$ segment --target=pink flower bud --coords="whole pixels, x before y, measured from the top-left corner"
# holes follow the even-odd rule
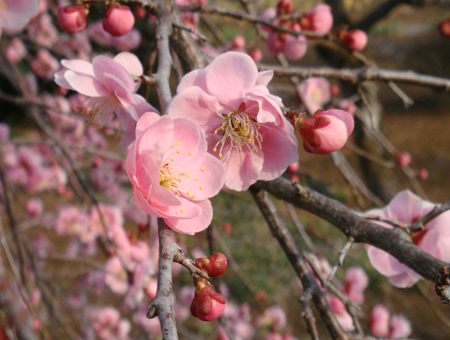
[[[291,174],[289,175],[289,179],[291,182],[295,182],[299,183],[300,181],[299,177],[295,174]]]
[[[72,33],[78,32],[82,30],[86,27],[86,13],[84,7],[80,5],[61,7],[58,9],[58,13],[57,20],[59,27],[63,30],[67,32]]]
[[[427,179],[429,175],[428,171],[424,168],[423,167],[420,171],[419,169],[418,175],[419,179],[424,180],[426,180]]]
[[[340,89],[339,85],[335,84],[333,84],[332,86],[331,84],[330,91],[332,96],[336,96],[340,93]]]
[[[280,0],[277,5],[277,13],[278,15],[287,14],[291,13],[293,10],[293,5],[291,0]]]
[[[410,322],[403,316],[399,315],[393,315],[390,322],[390,330],[389,337],[392,338],[406,338],[410,335],[412,331]]]
[[[195,290],[195,295],[190,308],[191,314],[196,317],[203,321],[211,321],[219,317],[223,313],[225,306],[226,301],[224,297],[220,294],[214,291],[211,286],[209,282],[204,278],[199,278],[194,281],[196,289]]]
[[[406,166],[410,164],[412,160],[412,159],[411,155],[407,152],[405,151],[401,151],[403,152],[399,152],[396,156],[397,163],[401,166]]]
[[[296,173],[299,169],[299,162],[295,162],[289,166],[288,167],[288,171],[292,173]]]
[[[140,19],[144,19],[146,17],[147,13],[146,9],[142,7],[138,6],[137,6],[134,11],[134,14],[136,18]]]
[[[224,254],[217,253],[209,257],[205,257],[199,258],[195,260],[195,266],[205,272],[211,277],[216,277],[220,276],[224,274],[227,268],[227,259]]]
[[[389,311],[383,305],[379,304],[373,310],[370,319],[370,330],[373,335],[377,337],[387,337],[389,333],[389,317],[390,319]]]
[[[263,56],[262,51],[258,48],[255,48],[248,50],[248,52],[247,52],[249,55],[256,63],[261,61]]]
[[[27,216],[31,218],[36,218],[40,216],[42,214],[44,206],[42,200],[41,200],[37,198],[33,198],[28,201],[25,208],[26,210]]]
[[[342,38],[342,43],[345,47],[351,51],[362,51],[365,47],[367,45],[368,39],[367,35],[364,31],[356,29],[345,32]]]
[[[229,222],[225,222],[222,226],[223,231],[227,234],[230,234],[232,230],[232,226]]]
[[[314,7],[308,12],[304,14],[300,21],[302,29],[314,32],[320,34],[327,34],[331,29],[333,25],[333,17],[331,13],[331,7],[325,4],[319,4]]]
[[[438,30],[441,36],[446,37],[450,37],[450,20],[448,19],[447,19],[443,21],[438,25]]]
[[[129,32],[133,28],[135,21],[134,16],[129,7],[115,3],[109,6],[105,14],[103,21],[103,26],[105,31],[116,37],[121,36]]]
[[[339,150],[344,146],[354,127],[354,121],[352,116],[348,113],[342,110],[334,109],[326,111],[318,111],[310,118],[303,117],[296,120],[295,124],[298,129],[303,140],[303,147],[308,152],[318,154],[327,154]]]

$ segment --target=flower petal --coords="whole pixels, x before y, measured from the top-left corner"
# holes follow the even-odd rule
[[[113,60],[123,66],[127,72],[133,75],[137,76],[141,76],[143,73],[143,69],[142,65],[140,61],[134,54],[127,52],[123,52],[116,55],[113,59]]]
[[[201,208],[201,213],[198,217],[191,219],[181,219],[173,217],[168,217],[164,218],[164,220],[170,228],[177,232],[187,234],[193,235],[198,232],[202,231],[207,228],[210,224],[212,220],[213,212],[211,204],[209,200],[205,200],[197,203],[198,207]]]

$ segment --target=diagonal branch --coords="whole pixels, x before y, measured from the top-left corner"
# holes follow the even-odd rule
[[[296,183],[292,183],[282,177],[272,181],[258,181],[253,187],[266,190],[274,196],[281,199],[324,219],[332,224],[348,237],[352,237],[357,243],[366,243],[372,245],[385,251],[418,273],[424,278],[431,281],[436,282],[439,271],[441,267],[449,267],[450,264],[435,258],[404,238],[403,231],[394,228],[388,229],[371,222],[357,215],[343,204],[333,199],[324,196],[308,188],[304,188]]]

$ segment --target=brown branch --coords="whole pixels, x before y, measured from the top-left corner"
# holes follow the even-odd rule
[[[248,13],[237,11],[235,11],[220,7],[212,5],[204,5],[200,6],[186,6],[180,7],[180,11],[185,12],[199,12],[207,14],[217,14],[230,17],[235,19],[242,20],[255,24],[260,24],[279,32],[286,33],[292,35],[296,37],[300,36],[304,36],[314,38],[323,38],[324,35],[306,31],[299,32],[287,29],[274,24],[269,20],[260,17],[260,16]]]
[[[348,237],[353,237],[356,243],[367,243],[383,250],[393,256],[398,260],[418,273],[424,278],[431,281],[436,282],[439,271],[441,267],[448,267],[449,264],[432,256],[405,239],[400,230],[385,228],[369,221],[357,215],[343,204],[333,199],[324,196],[308,188],[301,187],[298,183],[292,183],[285,179],[280,178],[272,181],[258,181],[254,186],[257,188],[264,189],[276,197],[288,202],[315,215],[324,219],[331,223]]]
[[[194,265],[194,261],[186,257],[183,253],[179,247],[177,252],[174,254],[173,261],[178,263],[182,265],[187,268],[190,272],[192,276],[201,276],[209,280],[209,276],[204,272],[200,269],[198,268]]]
[[[329,332],[333,339],[348,339],[347,335],[341,328],[329,306],[324,295],[311,272],[308,268],[302,250],[298,248],[287,227],[278,214],[275,207],[265,192],[259,187],[254,185],[249,188],[249,190],[267,222],[272,234],[278,241],[302,284],[305,294],[303,304],[307,303],[310,294],[311,298],[320,314]],[[312,319],[306,319],[305,313],[305,320],[309,326]],[[309,330],[314,334],[314,329]]]
[[[177,330],[172,303],[172,266],[173,260],[178,251],[178,246],[175,242],[173,232],[165,223],[162,219],[158,219],[159,242],[158,283],[157,293],[154,301],[149,305],[148,309],[147,318],[153,318],[158,316],[161,324],[162,335],[164,340],[178,340]]]
[[[409,232],[413,233],[424,229],[424,226],[432,220],[441,214],[449,210],[450,210],[450,201],[449,201],[442,204],[439,204],[435,206],[433,210],[407,228]]]
[[[327,67],[291,67],[287,68],[274,65],[258,64],[259,70],[273,70],[276,76],[297,76],[301,78],[316,77],[323,77],[340,79],[346,81],[356,84],[363,81],[376,81],[387,82],[394,81],[400,83],[404,83],[429,87],[434,88],[439,90],[450,91],[450,79],[427,75],[420,74],[413,71],[398,71],[369,67],[365,67],[349,69],[347,68],[339,69]]]

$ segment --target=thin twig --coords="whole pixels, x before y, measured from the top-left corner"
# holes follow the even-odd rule
[[[338,268],[342,266],[345,258],[352,246],[354,242],[354,241],[353,237],[349,237],[348,241],[346,243],[342,249],[339,254],[338,260],[336,264],[332,269],[327,279],[327,281],[331,281],[335,274]]]

